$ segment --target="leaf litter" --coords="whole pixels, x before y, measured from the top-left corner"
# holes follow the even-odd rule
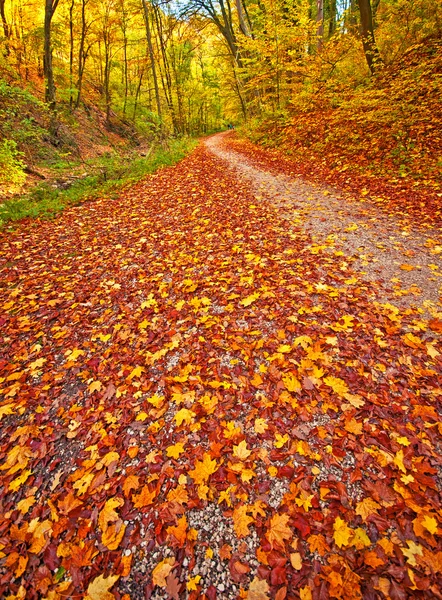
[[[1,233],[1,325],[4,342],[0,355],[1,479],[0,594],[6,598],[208,598],[279,598],[441,598],[441,352],[442,310],[438,294],[440,261],[437,222],[423,245],[421,230],[409,221],[408,235],[398,238],[392,216],[367,204],[358,204],[332,190],[280,177],[273,160],[259,154],[260,169],[252,151],[218,135],[175,167],[164,169],[118,196],[73,208],[53,222],[23,222],[15,231]],[[406,252],[401,275],[425,273],[411,293],[408,280],[389,281],[389,262]],[[374,260],[385,253],[375,242],[378,223],[385,227],[379,246],[391,236],[389,260]],[[369,253],[360,248],[370,237]]]

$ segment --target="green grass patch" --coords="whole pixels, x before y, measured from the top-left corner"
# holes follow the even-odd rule
[[[163,146],[155,146],[147,157],[136,156],[128,158],[115,155],[104,157],[86,164],[85,170],[90,174],[73,182],[67,189],[52,188],[52,184],[44,182],[35,187],[32,191],[23,196],[7,200],[0,205],[0,228],[10,221],[16,221],[26,218],[36,218],[49,219],[54,217],[67,207],[80,204],[87,200],[91,200],[106,195],[114,195],[124,186],[135,183],[145,176],[154,172],[164,166],[170,166],[178,162],[197,146],[197,140],[190,138],[182,138],[175,140],[170,140]]]

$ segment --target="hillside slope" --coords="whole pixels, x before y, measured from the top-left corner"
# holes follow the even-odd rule
[[[277,149],[290,159],[298,172],[306,177],[321,179],[366,194],[381,194],[385,192],[405,198],[411,193],[418,193],[423,199],[441,204],[442,193],[442,39],[431,38],[410,49],[400,63],[388,67],[378,76],[356,89],[330,86],[323,95],[315,97],[308,109],[300,109],[294,97],[291,115],[267,120],[246,129],[248,137],[264,146]]]

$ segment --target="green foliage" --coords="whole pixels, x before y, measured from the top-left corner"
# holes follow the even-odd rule
[[[5,139],[0,146],[0,193],[2,188],[8,191],[18,188],[23,184],[26,178],[24,171],[24,165],[21,159],[22,153],[18,151],[15,141]]]
[[[47,183],[42,183],[27,195],[5,201],[0,207],[0,227],[11,221],[16,221],[27,217],[34,218],[53,218],[61,211],[69,206],[77,205],[87,200],[92,200],[99,197],[116,194],[123,186],[137,182],[145,176],[154,172],[161,167],[175,164],[194,148],[197,142],[190,138],[181,138],[169,141],[152,149],[146,157],[132,157],[126,160],[116,154],[85,163],[86,168],[93,173],[84,178],[76,180],[68,189],[61,190],[53,187]]]

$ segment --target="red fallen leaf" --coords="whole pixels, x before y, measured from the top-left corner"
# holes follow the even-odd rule
[[[291,480],[295,472],[295,470],[292,466],[286,465],[278,469],[278,477],[286,477]]]
[[[238,554],[234,554],[229,562],[229,568],[232,579],[237,583],[239,583],[246,580],[246,574],[250,571],[250,567],[246,564],[241,562]]]
[[[287,579],[286,568],[281,566],[279,566],[272,569],[270,577],[271,585],[276,586],[283,585],[281,584],[287,583]]]
[[[206,591],[206,595],[208,600],[216,600],[217,598],[217,590],[214,585],[210,585],[207,589]]]
[[[393,600],[407,600],[408,596],[406,591],[403,586],[403,585],[398,584],[396,581],[392,580],[390,585],[389,592],[389,597]]]
[[[170,572],[166,580],[167,585],[166,586],[166,590],[169,595],[175,600],[180,600],[180,592],[183,584],[181,584],[176,576],[173,572]]]
[[[291,522],[295,528],[297,528],[301,533],[302,537],[308,536],[310,533],[311,529],[309,524],[307,520],[302,514],[298,513],[297,513]]]
[[[303,388],[306,390],[313,390],[315,387],[309,377],[305,376],[303,378]]]
[[[277,567],[283,567],[287,562],[287,557],[282,555],[282,554],[274,550],[272,550],[266,555],[267,561],[270,567],[274,568]]]

